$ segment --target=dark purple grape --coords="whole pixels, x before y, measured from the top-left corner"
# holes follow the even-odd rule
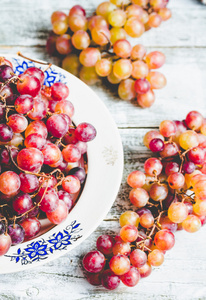
[[[192,162],[185,162],[183,165],[182,169],[184,173],[190,174],[194,172],[196,167],[194,163]]]
[[[157,138],[154,139],[153,138],[149,144],[149,147],[152,152],[159,152],[163,150],[164,148],[164,143],[161,139]]]
[[[13,133],[12,129],[8,126],[4,124],[0,124],[0,141],[3,142],[7,142],[11,141],[13,137]]]
[[[59,190],[57,194],[58,194],[59,199],[64,201],[66,204],[68,208],[69,211],[72,207],[73,205],[73,200],[71,194],[68,193],[68,192],[61,190]]]
[[[176,202],[178,201],[177,197],[173,194],[168,194],[167,198],[163,201],[163,205],[164,209],[168,209],[170,207],[171,203]]]
[[[3,164],[7,165],[11,162],[10,157],[9,151],[6,149],[2,149],[0,153],[0,163]],[[19,151],[18,150],[17,148],[12,147],[10,150],[10,152],[15,162]]]
[[[0,65],[0,80],[1,82],[5,82],[6,81],[14,76],[14,72],[12,68],[10,66],[6,65]]]
[[[4,233],[6,228],[4,222],[1,221],[0,224],[0,234],[3,234]]]
[[[10,236],[12,241],[12,245],[16,245],[23,242],[25,236],[25,232],[22,226],[18,224],[12,225],[14,224],[12,224],[8,226],[8,233]]]
[[[85,170],[81,167],[74,167],[76,168],[72,168],[69,172],[68,175],[72,175],[76,176],[79,180],[81,184],[84,182],[86,175]]]

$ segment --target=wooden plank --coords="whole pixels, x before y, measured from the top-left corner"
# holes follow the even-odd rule
[[[0,41],[0,45],[26,45],[30,46],[37,45],[45,45],[45,41],[51,28],[50,19],[51,13],[56,10],[62,10],[68,13],[69,9],[77,2],[74,0],[63,0],[59,3],[54,0],[40,1],[42,0],[32,1],[21,0],[17,2],[14,0],[9,1],[5,0],[1,0],[1,13],[0,26],[1,30]],[[206,30],[205,14],[206,8],[195,0],[172,0],[170,6],[173,11],[173,19],[165,23],[157,29],[152,30],[144,34],[141,38],[135,41],[142,42],[146,45],[181,46],[206,46],[206,35],[204,34]],[[88,15],[92,14],[97,6],[97,4],[102,2],[102,0],[82,1],[83,5],[86,9]]]

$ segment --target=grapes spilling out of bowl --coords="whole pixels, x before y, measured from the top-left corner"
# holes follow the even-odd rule
[[[49,87],[44,85],[45,74],[40,68],[32,67],[25,70],[23,74],[15,75],[12,63],[3,57],[0,57],[0,255],[4,255],[9,249],[11,245],[16,245],[39,234],[41,227],[40,219],[47,218],[52,224],[58,224],[65,220],[69,212],[75,204],[86,178],[87,148],[87,143],[95,138],[96,130],[93,125],[86,122],[81,123],[77,126],[73,125],[74,105],[68,100],[69,88],[64,83],[58,82]]]
[[[114,237],[110,235],[101,235],[97,240],[97,249],[86,254],[83,259],[83,266],[86,272],[86,276],[89,282],[94,285],[101,285],[110,290],[117,288],[121,282],[127,286],[131,287],[136,285],[140,279],[149,276],[153,267],[158,267],[163,263],[166,252],[174,246],[175,242],[174,233],[178,230],[183,230],[189,233],[193,233],[199,230],[206,222],[206,120],[198,111],[192,111],[187,114],[185,121],[165,120],[160,123],[159,130],[152,130],[146,133],[143,141],[145,146],[156,155],[147,159],[144,164],[144,171],[136,170],[130,173],[127,178],[127,182],[132,189],[129,194],[129,199],[134,209],[123,212],[119,219],[121,228],[118,235]]]
[[[167,7],[168,0],[112,0],[99,4],[94,15],[90,17],[86,17],[86,13],[83,7],[76,5],[71,8],[69,14],[60,11],[56,11],[51,15],[52,31],[47,41],[47,50],[50,55],[59,55],[62,59],[62,67],[76,76],[89,85],[97,83],[101,78],[105,79],[106,87],[114,85],[117,89],[119,97],[124,100],[131,100],[136,99],[137,103],[143,108],[150,107],[155,101],[154,89],[162,89],[166,84],[166,79],[164,75],[156,70],[164,64],[165,60],[165,55],[159,51],[155,51],[147,54],[144,45],[138,44],[132,47],[131,43],[127,40],[127,36],[138,38],[147,30],[160,26],[161,22],[168,20],[171,16],[171,12]]]

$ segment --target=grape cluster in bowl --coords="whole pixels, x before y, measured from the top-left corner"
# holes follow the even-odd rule
[[[11,62],[3,57],[0,57],[0,255],[4,255],[9,249],[11,245],[16,245],[40,234],[41,224],[39,219],[47,218],[53,224],[58,224],[67,218],[69,211],[73,208],[86,180],[87,148],[87,143],[95,138],[96,130],[92,125],[86,122],[81,123],[77,126],[71,121],[74,114],[74,105],[67,99],[69,95],[69,88],[65,83],[57,82],[49,87],[44,84],[45,77],[43,71],[37,67],[31,67],[25,70],[23,74],[16,75]]]
[[[159,130],[152,130],[146,133],[144,137],[144,145],[156,155],[147,159],[144,164],[144,172],[137,170],[133,171],[128,175],[127,182],[132,189],[129,194],[129,199],[135,209],[123,212],[119,219],[121,229],[118,235],[114,237],[110,235],[102,235],[97,240],[97,249],[86,254],[83,259],[83,266],[86,271],[86,276],[89,282],[94,285],[102,285],[106,288],[111,290],[117,288],[121,281],[128,286],[135,286],[141,278],[149,276],[152,271],[152,267],[160,266],[164,261],[164,254],[173,247],[175,243],[175,238],[174,233],[178,230],[185,230],[186,232],[193,233],[199,230],[206,222],[206,120],[198,111],[192,111],[187,114],[185,121],[175,121],[165,120],[160,123]]]
[[[51,15],[52,31],[47,41],[47,50],[49,54],[62,56],[62,67],[73,74],[80,77],[80,79],[89,85],[93,85],[101,78],[106,78],[106,84],[118,86],[118,94],[121,99],[126,100],[137,99],[137,103],[142,107],[149,107],[155,102],[155,97],[153,89],[162,89],[166,84],[166,78],[162,73],[151,70],[160,68],[165,63],[165,57],[163,53],[156,51],[150,53],[146,55],[146,50],[143,46],[139,44],[132,47],[131,43],[127,40],[127,35],[134,38],[138,38],[147,30],[154,27],[158,27],[162,22],[167,20],[172,16],[170,11],[167,7],[168,0],[130,0],[114,0],[101,3],[97,8],[95,15],[87,18],[84,8],[78,5],[73,6],[68,15],[60,11],[56,11]]]

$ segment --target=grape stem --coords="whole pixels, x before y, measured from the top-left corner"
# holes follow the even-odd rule
[[[29,58],[24,55],[19,51],[17,53],[18,57],[19,56],[26,59],[31,61],[37,63],[44,65],[52,65],[51,63],[45,62],[40,61]],[[50,67],[52,66],[48,66]]]

